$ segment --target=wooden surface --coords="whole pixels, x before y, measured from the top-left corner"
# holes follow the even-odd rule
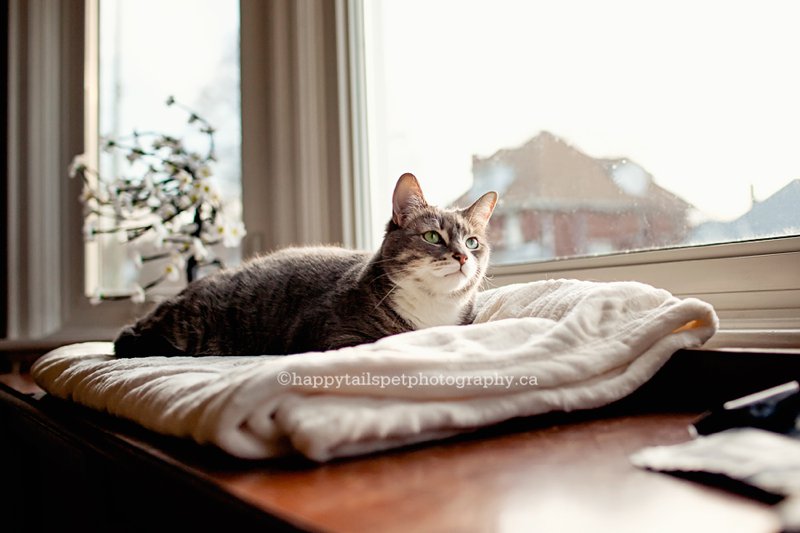
[[[116,437],[173,467],[196,476],[198,485],[208,484],[300,529],[336,532],[381,531],[468,532],[515,531],[704,532],[713,531],[772,532],[781,530],[772,506],[727,491],[664,474],[644,471],[629,465],[628,455],[644,446],[680,443],[690,438],[686,428],[698,413],[613,414],[600,412],[538,417],[506,424],[452,440],[323,465],[296,459],[249,462],[233,460],[211,450],[196,454],[200,447],[175,439],[166,439],[105,416],[99,419],[102,426],[113,428]],[[0,381],[27,394],[37,390],[26,377],[4,375]]]
[[[695,416],[683,414],[663,414],[584,421],[453,443],[431,445],[413,450],[306,469],[268,468],[215,476],[229,491],[267,511],[284,513],[324,531],[577,531],[641,532],[646,531],[776,531],[780,529],[769,507],[725,492],[662,474],[639,470],[628,464],[628,455],[643,446],[681,442],[690,439],[685,427]]]

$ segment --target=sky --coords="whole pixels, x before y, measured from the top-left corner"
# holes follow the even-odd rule
[[[165,102],[170,95],[208,120],[217,131],[215,138],[219,159],[215,175],[225,197],[239,196],[241,179],[240,162],[241,126],[240,119],[238,50],[239,42],[239,2],[235,0],[101,0],[100,5],[101,28],[100,59],[100,134],[115,137],[129,135],[133,130],[169,133],[191,142],[199,142],[194,149],[205,152],[205,137],[186,127],[188,115],[179,109],[166,107]]]
[[[702,219],[732,220],[751,207],[751,184],[756,200],[763,200],[800,175],[800,71],[796,67],[800,38],[800,3],[791,1],[696,0],[692,1],[580,0],[375,0],[365,3],[370,148],[374,212],[379,221],[388,216],[391,191],[398,176],[407,170],[415,173],[432,203],[450,202],[471,184],[471,155],[488,156],[500,149],[517,147],[546,129],[594,158],[628,157],[647,169],[658,183],[698,207]]]

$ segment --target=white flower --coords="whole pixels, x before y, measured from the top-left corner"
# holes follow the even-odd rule
[[[113,139],[102,139],[103,141],[103,145],[102,149],[106,152],[108,153],[112,153],[117,145],[116,141]]]
[[[175,265],[179,270],[185,269],[186,265],[186,260],[184,256],[180,253],[174,250],[170,255],[170,260],[171,264]]]
[[[73,178],[80,174],[86,171],[87,167],[85,154],[79,154],[74,157],[71,163],[68,168],[70,178]]]
[[[153,240],[154,246],[158,249],[164,248],[164,241],[166,237],[168,237],[169,233],[167,229],[161,221],[157,221],[152,224]]]
[[[202,189],[205,196],[210,199],[211,198],[219,197],[219,195],[215,187],[210,183],[204,183],[203,189]]]
[[[88,199],[84,202],[84,206],[83,213],[87,217],[100,210],[100,207],[96,199],[93,197]]]
[[[184,195],[180,195],[177,200],[178,207],[181,209],[186,209],[194,203],[193,199],[197,197],[191,197]]]
[[[134,265],[137,270],[141,269],[143,265],[143,260],[141,252],[137,249],[129,246],[127,255],[130,262]]]
[[[167,280],[172,281],[178,281],[180,278],[180,271],[175,264],[170,263],[166,265],[164,273]]]
[[[172,203],[164,203],[158,211],[158,214],[162,220],[166,220],[170,219],[177,214],[177,210]]]
[[[236,247],[240,245],[242,239],[246,236],[246,232],[244,224],[240,221],[237,221],[229,226],[223,241],[223,245],[226,247]]]
[[[162,203],[157,194],[153,194],[149,195],[146,201],[146,205],[152,209],[156,209],[160,207],[161,207]]]
[[[201,165],[197,170],[198,173],[201,177],[206,178],[210,177],[213,173],[211,169],[208,165]]]
[[[194,238],[192,242],[191,249],[193,257],[199,262],[203,261],[209,257],[210,253],[199,238]]]
[[[137,303],[144,303],[146,298],[145,292],[143,288],[139,285],[135,284],[132,289],[132,293],[130,297],[132,302]]]
[[[225,233],[225,221],[222,215],[218,213],[214,221],[214,223],[209,232],[213,239],[217,239],[223,237]]]
[[[224,246],[230,248],[239,246],[243,237],[247,234],[244,225],[241,221],[229,222],[231,221],[225,221],[220,215],[214,225],[212,231],[215,239],[221,238]]]
[[[168,203],[171,197],[170,194],[161,187],[156,187],[153,189],[153,193],[156,199],[161,203]]]
[[[193,204],[198,202],[209,203],[214,203],[214,198],[219,196],[216,192],[212,184],[204,180],[198,180],[193,182],[189,196]]]
[[[152,191],[155,187],[152,170],[148,170],[142,178],[142,183],[143,187],[150,191]]]
[[[190,174],[181,168],[175,175],[175,177],[178,181],[181,187],[186,187],[192,184],[192,178]]]
[[[130,212],[133,205],[133,194],[126,192],[119,192],[119,194],[114,197],[114,207],[116,212],[121,214]]]

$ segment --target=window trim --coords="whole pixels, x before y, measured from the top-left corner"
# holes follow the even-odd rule
[[[81,188],[79,180],[67,180],[66,170],[73,156],[83,152],[84,102],[84,34],[86,9],[83,0],[67,0],[53,4],[13,0],[9,3],[8,186],[8,333],[0,345],[50,344],[112,337],[117,327],[142,311],[142,306],[110,301],[108,306],[92,306],[84,294],[84,247],[82,239],[82,209],[78,201]]]
[[[366,103],[366,80],[364,46],[364,13],[363,0],[336,0],[337,60],[339,87],[339,122],[342,177],[350,177],[342,180],[342,212],[350,215],[344,218],[344,241],[347,246],[365,250],[373,240],[369,203],[371,197],[369,180],[368,137]]]
[[[667,290],[679,298],[696,297],[714,305],[721,322],[720,332],[705,346],[709,348],[800,348],[800,236],[773,239],[627,253],[585,258],[575,258],[528,264],[494,266],[490,272],[492,283],[498,285],[547,279],[572,278],[599,281],[637,280]]]

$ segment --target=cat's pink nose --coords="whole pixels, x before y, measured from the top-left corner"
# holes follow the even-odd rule
[[[459,261],[460,265],[464,265],[467,260],[467,256],[464,254],[457,252],[453,254],[453,258]]]

